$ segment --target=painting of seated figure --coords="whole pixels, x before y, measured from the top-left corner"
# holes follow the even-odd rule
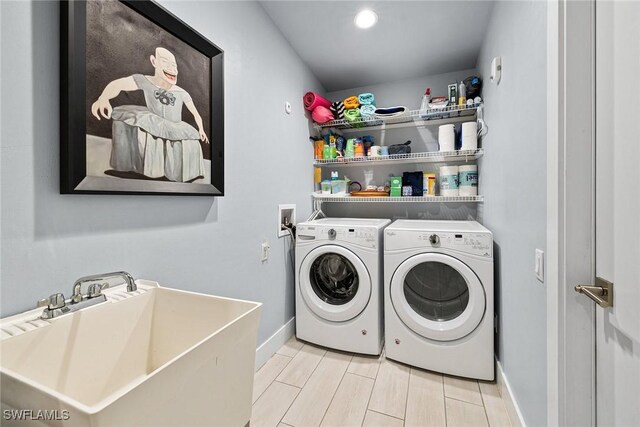
[[[199,48],[203,40],[191,45],[195,31],[187,27],[191,36],[184,40],[177,36],[173,26],[170,31],[160,25],[173,16],[153,2],[128,2],[113,0],[96,0],[79,5],[72,2],[66,12],[80,14],[85,18],[85,53],[86,57],[84,113],[85,147],[84,176],[70,192],[77,193],[109,192],[143,194],[172,194],[223,195],[221,178],[219,158],[223,148],[222,113],[221,96],[214,93],[217,88],[221,89],[222,67],[212,60],[211,50],[204,52]],[[67,138],[72,138],[76,130],[71,130]]]

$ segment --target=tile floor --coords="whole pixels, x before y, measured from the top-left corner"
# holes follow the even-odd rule
[[[463,379],[439,374],[411,367],[378,356],[364,356],[331,350],[299,341],[294,336],[255,374],[252,417],[250,425],[254,427],[363,426],[367,427],[438,426],[470,426],[511,427],[511,423],[504,404],[494,383]]]

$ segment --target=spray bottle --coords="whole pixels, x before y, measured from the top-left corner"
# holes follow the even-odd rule
[[[429,106],[429,104],[431,101],[431,92],[430,87],[426,88],[425,94],[423,96],[420,108],[420,112],[424,113],[428,110]]]
[[[461,81],[459,86],[458,95],[458,106],[462,106],[466,105],[466,87],[463,81]]]

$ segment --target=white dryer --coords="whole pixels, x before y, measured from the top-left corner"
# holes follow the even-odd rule
[[[380,354],[383,342],[382,289],[383,278],[382,265],[382,231],[391,221],[387,219],[352,219],[326,218],[297,225],[296,250],[296,336],[303,340],[339,350],[368,354]]]
[[[385,323],[386,357],[418,367],[452,375],[493,381],[495,375],[494,360],[494,319],[493,242],[491,232],[475,221],[444,221],[398,220],[385,229],[384,250],[385,290]]]

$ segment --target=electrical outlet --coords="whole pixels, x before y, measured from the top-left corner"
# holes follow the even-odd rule
[[[296,204],[283,204],[278,206],[278,237],[288,236],[289,233],[284,225],[286,223],[293,225],[297,224],[296,223]]]
[[[536,249],[535,252],[535,266],[534,268],[537,279],[541,282],[544,283],[544,253],[541,249]]]
[[[270,246],[268,241],[264,241],[261,245],[261,261],[263,262],[267,261],[269,256],[269,252]]]

